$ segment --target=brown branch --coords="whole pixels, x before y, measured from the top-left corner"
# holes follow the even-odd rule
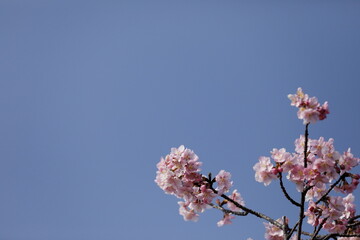
[[[283,224],[280,223],[273,219],[269,217],[264,214],[257,212],[242,205],[230,198],[224,194],[219,195],[226,200],[232,203],[237,207],[244,211],[247,215],[249,213],[253,215],[263,219],[282,229],[283,228]],[[218,191],[213,188],[214,179],[204,177],[204,181],[205,179],[207,181],[209,185],[209,189],[210,189],[216,194],[218,194]],[[209,176],[210,178],[210,173]]]
[[[227,214],[231,214],[239,216],[245,216],[249,214],[246,212],[240,212],[234,211],[227,209],[224,208],[220,206],[216,205],[212,203],[207,204],[214,208],[220,210],[225,213]]]
[[[257,212],[242,205],[230,198],[224,194],[222,194],[221,197],[222,197],[228,201],[231,202],[237,207],[241,209],[246,212],[263,219],[282,229],[283,228],[283,224],[280,223],[273,219],[269,217],[264,214]],[[213,191],[215,190],[216,191],[214,188]]]
[[[297,240],[301,240],[302,227],[304,215],[305,201],[305,197],[308,190],[306,189],[304,189],[301,194],[300,208],[299,217],[298,233]],[[304,168],[308,167],[307,166],[307,160],[308,142],[308,135],[309,135],[308,131],[308,127],[310,123],[307,123],[305,129],[305,133],[304,152]]]
[[[282,228],[284,235],[284,240],[288,240],[290,237],[288,236],[289,228],[286,220],[287,220],[286,216],[283,216],[283,228]]]
[[[305,136],[304,151],[304,168],[308,167],[307,166],[307,155],[308,145],[307,147],[308,143],[308,138],[309,134],[308,131],[308,127],[310,123],[307,123],[305,129]]]
[[[301,194],[301,201],[300,205],[301,203],[299,217],[298,234],[299,232],[297,239],[300,240],[301,240],[302,225],[304,216],[304,210],[306,191],[303,191]]]
[[[279,177],[280,186],[286,198],[294,205],[298,207],[301,207],[301,205],[293,199],[290,196],[287,192],[283,183],[282,178],[282,173],[280,173],[282,172],[278,173]]]
[[[291,237],[294,232],[295,232],[297,227],[299,223],[299,220],[294,226],[290,232],[288,236]]]
[[[329,218],[324,218],[321,223],[318,227],[316,231],[314,232],[312,237],[311,240],[315,240],[316,238],[316,237],[320,231],[327,220]]]
[[[328,190],[320,199],[315,202],[315,204],[317,204],[324,200],[333,189],[341,180],[346,179],[344,178],[348,175],[347,174],[346,172],[342,174],[337,181],[332,184]]]
[[[360,222],[357,222],[349,224],[348,225],[347,227],[349,228],[353,228],[360,225]]]

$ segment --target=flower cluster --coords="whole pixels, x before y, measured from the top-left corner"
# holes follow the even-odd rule
[[[270,240],[284,240],[285,236],[284,235],[284,231],[278,227],[270,223],[264,223],[265,227],[265,239]],[[291,240],[295,240],[297,236],[295,233],[290,239]],[[279,223],[284,224],[282,219],[277,219],[276,221]],[[288,219],[286,219],[286,224],[288,223]]]
[[[302,119],[304,124],[313,123],[317,122],[316,121],[325,119],[327,114],[329,114],[328,103],[326,102],[322,105],[319,104],[317,98],[315,97],[310,97],[306,94],[304,94],[301,88],[298,88],[297,93],[295,94],[289,94],[288,97],[291,101],[291,105],[296,107],[299,108],[298,112],[297,114],[299,119]]]
[[[262,182],[266,186],[270,184],[272,180],[277,178],[281,172],[287,173],[287,178],[296,184],[298,191],[302,192],[305,187],[310,187],[307,196],[307,200],[314,198],[320,199],[326,191],[327,185],[335,180],[342,175],[340,185],[335,189],[344,193],[350,193],[354,191],[359,182],[359,175],[349,173],[349,171],[360,163],[360,159],[353,156],[349,149],[342,154],[335,150],[333,138],[326,141],[321,136],[318,140],[309,138],[306,157],[304,155],[304,136],[300,136],[295,142],[295,153],[286,152],[286,149],[273,149],[271,152],[271,157],[276,164],[271,163],[270,157],[260,157],[259,162],[254,165],[255,174],[255,178],[258,182]],[[352,178],[351,184],[347,182],[346,178]],[[306,166],[304,163],[304,159],[306,159]]]
[[[288,225],[288,218],[284,217],[275,221],[271,218],[245,207],[245,204],[240,194],[235,189],[231,194],[227,195],[232,186],[231,173],[221,170],[213,179],[210,174],[206,177],[199,172],[201,164],[198,157],[193,151],[182,146],[171,149],[171,153],[161,160],[157,165],[158,170],[155,181],[167,194],[171,194],[184,200],[177,202],[180,206],[179,212],[185,220],[197,221],[201,212],[210,207],[216,208],[224,212],[223,217],[216,225],[221,226],[230,224],[235,215],[245,216],[249,213],[269,221],[265,225],[265,239],[270,240],[282,240],[287,238],[300,240],[303,233],[317,240],[322,229],[326,230],[331,234],[321,238],[326,239],[333,236],[341,236],[340,240],[354,240],[360,237],[360,215],[356,215],[353,192],[359,184],[360,175],[349,172],[360,163],[360,159],[355,157],[351,152],[350,148],[342,154],[335,150],[333,138],[326,140],[322,137],[318,139],[309,139],[308,134],[308,128],[309,124],[325,119],[329,112],[327,101],[321,106],[315,97],[310,97],[298,87],[297,93],[288,95],[292,106],[298,107],[298,117],[306,125],[305,134],[295,140],[295,151],[291,153],[284,148],[271,150],[269,157],[261,156],[253,168],[255,172],[255,179],[266,186],[276,179],[280,179],[280,186],[286,198],[293,204],[300,208],[300,215],[298,223],[291,229]],[[287,192],[283,183],[283,173],[287,179],[295,184],[297,189],[301,194],[301,199],[299,203],[291,198]],[[313,234],[302,231],[303,216],[307,217],[307,222],[315,228]],[[333,190],[346,195],[346,197],[329,195]],[[216,204],[212,203],[216,199]]]
[[[208,179],[200,173],[200,167],[202,163],[199,160],[198,156],[191,150],[186,148],[183,145],[178,148],[172,148],[171,153],[164,158],[163,157],[157,165],[158,170],[155,181],[161,189],[165,190],[165,193],[173,195],[184,200],[177,203],[180,205],[179,212],[184,218],[184,220],[197,221],[199,216],[198,213],[205,211],[216,197],[228,192],[232,185],[231,176],[229,172],[222,170],[216,175],[215,179]],[[234,217],[230,214],[226,214],[223,219],[217,224],[220,226],[231,223],[230,220]],[[228,197],[238,202],[243,204],[242,198],[238,192],[236,190]],[[225,204],[227,204],[230,210],[238,211],[239,209],[230,202]],[[215,181],[218,186],[214,189],[212,185]]]
[[[309,202],[307,210],[305,214],[308,218],[308,223],[316,227],[320,225],[331,233],[343,233],[347,228],[349,222],[355,215],[354,197],[351,193],[356,189],[359,183],[360,175],[349,172],[360,163],[360,159],[353,156],[350,149],[341,154],[334,149],[334,141],[331,137],[327,142],[322,136],[318,139],[309,139],[302,135],[295,142],[295,153],[288,153],[285,148],[278,149],[274,148],[271,152],[271,157],[260,156],[258,163],[253,166],[256,181],[261,182],[266,186],[270,184],[274,179],[281,178],[283,173],[287,173],[287,179],[295,183],[298,191],[306,193],[305,200]],[[314,123],[318,120],[323,120],[329,112],[327,101],[321,107],[315,97],[310,97],[303,93],[300,87],[296,94],[288,96],[292,102],[290,104],[299,108],[298,117],[304,121],[304,124]],[[266,224],[266,239],[275,240],[282,239],[282,230],[271,224]],[[329,192],[333,189],[347,195],[343,198],[339,196],[329,196]],[[359,227],[351,229],[354,231],[360,231]]]
[[[343,198],[339,196],[330,196],[325,199],[321,205],[310,201],[308,208],[305,214],[308,217],[307,222],[312,225],[315,226],[322,224],[325,229],[332,233],[343,233],[346,229],[349,222],[355,215],[355,211],[354,198],[353,194],[349,194]],[[360,228],[357,228],[356,231],[360,232]]]

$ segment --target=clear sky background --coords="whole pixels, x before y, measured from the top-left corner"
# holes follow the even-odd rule
[[[247,206],[275,218],[287,215],[293,224],[298,213],[283,197],[276,181],[267,188],[255,181],[253,167],[260,155],[268,155],[273,147],[294,150],[293,142],[305,130],[294,109],[286,96],[301,87],[311,96],[317,96],[320,102],[329,101],[331,113],[327,120],[310,126],[310,137],[334,137],[337,150],[342,152],[350,146],[356,156],[360,157],[360,1],[233,1],[229,0],[139,1],[80,0],[44,1],[0,0],[0,240],[79,240],[208,239],[263,239],[264,230],[262,220],[251,216],[234,219],[234,225],[217,228],[216,223],[223,215],[216,210],[210,210],[201,215],[199,223],[185,222],[178,213],[177,198],[164,194],[154,182],[157,162],[173,148],[182,144],[198,153],[205,173],[217,174],[222,168],[232,173],[234,184],[244,197]],[[359,206],[360,195],[358,190],[355,194]],[[294,198],[299,198],[296,192],[290,191]]]

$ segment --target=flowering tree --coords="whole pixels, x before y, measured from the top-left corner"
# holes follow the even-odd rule
[[[201,162],[198,157],[193,151],[182,146],[171,149],[171,153],[161,160],[157,165],[158,170],[155,181],[165,193],[174,195],[184,201],[178,201],[180,214],[185,220],[197,221],[200,214],[209,208],[214,208],[223,212],[223,218],[217,223],[218,227],[230,223],[235,216],[245,216],[250,214],[265,220],[265,238],[269,240],[299,240],[306,237],[312,240],[324,240],[331,239],[351,240],[360,239],[360,215],[356,215],[353,192],[358,186],[360,175],[351,173],[352,168],[359,164],[360,159],[353,156],[350,149],[341,154],[334,149],[333,139],[325,140],[322,136],[318,139],[309,139],[308,126],[320,120],[324,120],[329,112],[327,102],[320,106],[316,97],[310,97],[299,88],[296,94],[287,95],[292,105],[298,108],[297,114],[305,126],[305,134],[295,140],[295,153],[287,152],[285,148],[271,150],[271,157],[261,156],[254,166],[256,181],[260,182],[267,186],[274,180],[278,180],[285,197],[299,210],[299,216],[294,226],[289,226],[289,219],[285,216],[276,220],[261,213],[246,207],[243,199],[236,189],[229,193],[233,184],[230,173],[222,170],[214,177],[211,173],[206,176],[200,173]],[[300,195],[300,201],[294,200],[287,191],[283,183],[283,174],[286,174],[286,178],[295,184],[296,188]],[[305,220],[314,228],[313,232],[303,232],[303,224]],[[325,234],[320,234],[321,229]]]

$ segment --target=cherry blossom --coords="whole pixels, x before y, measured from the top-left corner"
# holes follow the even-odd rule
[[[217,221],[217,226],[220,227],[224,225],[231,224],[232,222],[231,220],[235,218],[233,215],[225,213],[223,217],[223,219],[221,219],[218,223]]]
[[[216,190],[212,188],[207,178],[200,173],[200,167],[202,164],[196,154],[192,150],[188,149],[182,145],[177,148],[172,148],[170,153],[165,158],[161,158],[157,166],[158,169],[155,181],[161,189],[165,190],[165,193],[173,195],[184,200],[179,202],[180,207],[179,210],[180,215],[182,215],[186,221],[197,221],[199,217],[198,213],[202,213],[211,206],[210,205],[215,198],[229,191],[232,185],[231,174],[223,170],[221,170],[215,178],[213,182],[217,184]],[[232,199],[242,201],[240,194],[235,191],[232,195]],[[229,216],[225,219],[223,224],[228,224],[233,217],[234,216]],[[235,207],[230,204],[231,209],[235,209]]]
[[[272,180],[277,178],[273,171],[274,167],[272,163],[271,162],[269,157],[260,157],[259,160],[259,162],[255,164],[253,168],[255,171],[255,177],[256,181],[261,182],[263,182],[265,186],[269,185],[270,184]]]
[[[298,112],[297,114],[299,119],[303,120],[304,125],[305,124],[318,122],[316,121],[320,120],[324,120],[327,116],[325,115],[329,114],[328,103],[326,102],[321,106],[318,102],[317,98],[315,97],[310,97],[306,94],[304,94],[301,88],[298,88],[297,93],[295,94],[289,94],[288,97],[291,101],[291,105],[296,107],[299,108]]]
[[[238,193],[236,189],[235,189],[229,197],[233,200],[241,205],[245,206],[245,203],[239,192]],[[239,209],[235,204],[231,202],[227,202],[227,205],[230,210],[235,211],[240,211],[240,207]]]
[[[247,208],[241,195],[236,189],[228,194],[233,184],[230,173],[222,169],[213,179],[211,172],[207,177],[200,173],[201,162],[196,154],[182,145],[177,148],[172,148],[170,153],[157,164],[157,173],[155,183],[168,194],[173,195],[183,200],[178,202],[179,206],[179,214],[183,216],[185,221],[198,221],[199,214],[210,208],[215,208],[223,212],[223,217],[216,225],[220,227],[231,223],[235,216],[245,216],[251,214],[268,221],[265,225],[265,240],[281,240],[285,238],[300,240],[303,234],[309,235],[311,239],[326,239],[341,235],[340,240],[352,240],[359,239],[360,233],[359,215],[356,215],[355,198],[353,193],[359,185],[360,175],[349,172],[359,165],[360,159],[355,157],[349,149],[341,154],[334,148],[334,139],[330,138],[326,141],[322,136],[318,139],[311,139],[308,135],[308,126],[320,120],[324,120],[329,112],[327,102],[320,106],[316,97],[310,97],[298,87],[297,93],[288,95],[292,105],[298,108],[297,116],[306,126],[304,135],[300,135],[294,142],[295,147],[294,152],[289,152],[284,148],[273,148],[270,152],[270,157],[264,156],[259,157],[258,161],[253,167],[255,174],[255,180],[267,186],[274,180],[279,179],[280,186],[286,198],[293,204],[300,208],[300,215],[306,218],[299,217],[298,223],[292,228],[288,225],[289,220],[285,215],[282,219],[275,220],[263,214]],[[283,183],[283,176],[294,184],[301,195],[301,201],[297,202],[289,195]],[[301,226],[305,221],[314,227],[314,233],[304,233]],[[320,231],[326,230],[331,235],[318,237]],[[336,195],[332,195],[332,190],[340,192]]]
[[[270,240],[284,240],[284,234],[283,230],[276,226],[270,223],[264,223],[265,227],[265,239]],[[282,219],[278,219],[277,222],[281,222],[282,224]]]
[[[180,205],[179,211],[180,215],[182,215],[183,216],[185,221],[198,221],[199,215],[197,214],[196,213],[194,209],[189,209],[189,204],[184,202],[181,202],[181,201],[177,203]]]
[[[223,170],[221,170],[216,177],[216,182],[218,186],[216,189],[220,195],[224,193],[228,192],[231,187],[233,182],[231,180],[230,182],[231,175],[230,173]]]

